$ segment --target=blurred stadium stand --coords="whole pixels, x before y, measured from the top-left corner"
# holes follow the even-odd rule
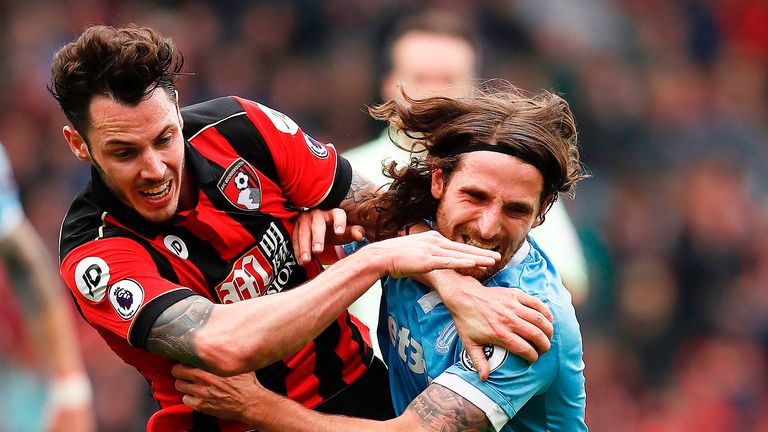
[[[181,78],[180,89],[182,105],[232,93],[254,99],[290,115],[307,132],[344,150],[373,138],[382,127],[366,117],[365,105],[378,100],[378,77],[385,36],[394,19],[419,8],[448,8],[476,25],[482,40],[482,78],[504,78],[526,89],[553,88],[571,103],[579,125],[583,159],[595,177],[581,184],[575,201],[564,199],[580,235],[589,264],[591,285],[588,299],[577,311],[583,326],[588,397],[587,420],[593,432],[768,431],[768,90],[768,2],[764,0],[516,0],[382,1],[368,0],[244,1],[0,0],[0,138],[7,148],[29,217],[54,251],[60,222],[71,198],[88,178],[88,169],[71,156],[60,132],[65,119],[46,90],[52,53],[89,23],[152,25],[175,40],[194,76]],[[140,375],[123,364],[83,321],[79,319],[85,357],[94,383],[100,431],[140,431],[155,406]],[[35,431],[42,402],[41,384],[33,379],[36,368],[12,301],[0,303],[0,402],[0,431]],[[6,278],[1,278],[0,293],[8,300]]]

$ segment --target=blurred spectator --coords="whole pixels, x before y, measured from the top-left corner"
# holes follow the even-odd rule
[[[584,0],[568,1],[373,1],[303,0],[215,1],[32,0],[23,2],[0,1],[0,96],[0,129],[29,218],[49,248],[55,247],[61,216],[89,173],[59,144],[63,117],[44,91],[52,52],[87,23],[146,24],[174,37],[196,79],[180,80],[183,106],[216,94],[240,93],[292,114],[307,132],[344,150],[379,135],[379,125],[368,120],[364,107],[381,97],[378,80],[386,72],[376,64],[383,38],[406,12],[435,7],[458,14],[466,26],[475,28],[480,55],[474,62],[483,76],[506,79],[526,89],[553,88],[564,94],[578,119],[583,158],[594,177],[578,187],[579,200],[565,202],[581,240],[589,269],[590,295],[578,310],[584,331],[589,421],[592,431],[697,431],[696,414],[721,430],[768,431],[768,365],[768,128],[768,4],[767,0],[635,1]],[[89,330],[80,328],[96,395],[100,430],[135,430],[135,424],[102,423],[115,404],[103,407],[115,385],[122,386],[125,411],[143,409],[143,383],[116,381],[125,366],[89,338]],[[14,324],[0,325],[0,342],[12,358],[24,355],[14,344]],[[738,372],[749,378],[750,386],[712,383],[721,379],[703,374],[724,374],[722,380],[745,381],[731,376]],[[4,392],[20,392],[20,379],[0,381]],[[712,384],[710,395],[698,388]]]
[[[45,431],[59,431],[88,432],[94,430],[94,416],[92,408],[92,389],[83,365],[71,313],[71,306],[64,294],[52,261],[37,233],[23,213],[11,171],[2,146],[0,144],[0,253],[12,278],[14,291],[21,304],[29,335],[34,338],[37,349],[47,366],[48,399],[46,416],[43,420]],[[15,426],[23,428],[22,423]]]

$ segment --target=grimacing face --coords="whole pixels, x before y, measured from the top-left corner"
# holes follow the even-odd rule
[[[191,201],[190,187],[184,174],[184,139],[182,133],[182,121],[176,101],[164,90],[158,89],[148,98],[135,106],[124,105],[107,96],[97,95],[91,100],[90,111],[91,124],[84,137],[69,126],[65,126],[63,131],[73,153],[81,160],[93,163],[104,182],[118,199],[149,221],[156,222],[166,221],[178,211],[181,202],[183,207]]]
[[[531,229],[539,224],[542,206],[540,200],[543,189],[543,178],[538,169],[516,157],[489,151],[476,151],[463,154],[458,166],[447,181],[439,170],[434,172],[432,178],[432,196],[439,200],[436,221],[438,231],[451,240],[497,251],[503,256],[495,266],[485,269],[470,269],[459,272],[482,281],[492,276],[504,267],[522,245]]]

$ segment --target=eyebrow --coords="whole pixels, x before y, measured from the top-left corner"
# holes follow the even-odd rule
[[[111,145],[115,146],[126,145],[133,145],[136,143],[115,138],[112,138],[105,141],[104,145],[107,146]],[[154,138],[153,138],[152,142],[156,142],[160,140],[162,136],[166,134],[174,125],[168,125],[162,129],[160,133]]]
[[[504,202],[503,204],[504,208],[506,208],[516,212],[520,212],[531,213],[534,211],[535,207],[526,202],[522,201],[514,201],[510,202]],[[466,186],[459,188],[460,192],[468,194],[478,194],[486,197],[489,195],[486,191],[475,186]]]

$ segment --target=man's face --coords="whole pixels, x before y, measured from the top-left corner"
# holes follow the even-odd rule
[[[382,83],[382,94],[384,98],[402,101],[399,85],[403,85],[408,95],[416,99],[434,96],[461,97],[471,88],[476,59],[473,47],[465,40],[456,36],[416,31],[406,33],[395,42],[392,48],[392,70]]]
[[[493,268],[460,271],[483,281],[502,269],[523,243],[531,228],[537,225],[541,206],[540,199],[543,188],[543,177],[535,167],[515,157],[494,152],[479,151],[464,154],[457,168],[446,182],[441,171],[434,172],[432,179],[432,195],[439,200],[436,221],[438,231],[449,239],[459,242],[497,251],[502,254],[502,258]]]
[[[190,199],[188,189],[184,184],[184,142],[181,119],[176,103],[164,90],[158,88],[151,96],[134,107],[124,105],[106,96],[100,95],[93,98],[90,107],[91,125],[84,138],[67,126],[64,130],[64,134],[73,152],[81,160],[92,162],[108,187],[122,202],[133,209],[147,220],[157,222],[165,221],[175,214],[179,206],[180,197],[186,201]],[[85,140],[91,145],[86,147]]]

